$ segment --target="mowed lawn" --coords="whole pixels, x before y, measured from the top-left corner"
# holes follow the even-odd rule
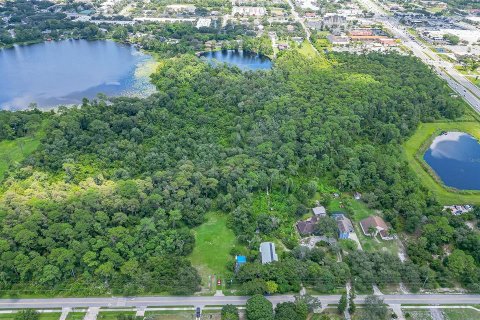
[[[97,317],[98,320],[114,320],[118,319],[118,317],[122,315],[125,316],[135,316],[136,312],[134,311],[104,311],[99,313]]]
[[[60,318],[61,314],[60,312],[51,312],[47,313],[40,313],[39,318],[41,320],[57,320]],[[10,313],[6,314],[0,314],[0,319],[3,320],[14,320],[16,313]]]
[[[476,320],[480,319],[480,312],[477,311],[473,309],[461,308],[463,309],[446,309],[448,308],[442,310],[445,316],[446,320]]]
[[[432,138],[443,131],[458,131],[467,133],[480,140],[480,122],[470,122],[426,123],[421,124],[413,136],[409,140],[404,143],[404,148],[407,159],[411,167],[416,173],[424,185],[430,190],[435,193],[440,203],[444,205],[461,204],[480,204],[480,192],[476,191],[459,191],[445,187],[441,182],[436,180],[427,170],[424,166],[428,166],[423,160],[416,157],[417,153],[424,150],[422,148],[432,140]]]
[[[301,45],[301,47],[297,49],[302,55],[309,57],[314,57],[318,55],[310,42],[306,40],[304,40]]]
[[[9,166],[14,163],[19,162],[23,160],[34,151],[36,150],[40,143],[40,141],[44,133],[40,131],[33,137],[24,137],[13,140],[6,140],[0,141],[0,179],[2,179]]]
[[[204,224],[194,229],[196,243],[193,252],[190,256],[191,263],[197,268],[203,280],[208,280],[208,275],[215,275],[220,276],[226,273],[226,265],[229,259],[231,259],[230,250],[235,246],[235,236],[233,231],[227,227],[227,215],[216,212],[209,212],[206,216],[207,220]]]

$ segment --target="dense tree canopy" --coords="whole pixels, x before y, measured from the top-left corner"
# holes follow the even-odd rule
[[[436,252],[441,245],[455,241],[459,248],[435,270],[463,282],[479,280],[467,276],[472,269],[478,270],[478,237],[454,232],[451,221],[437,214],[441,211],[432,195],[421,185],[404,160],[400,145],[416,128],[420,122],[460,116],[464,108],[461,100],[451,97],[449,89],[420,62],[412,58],[391,54],[348,55],[339,54],[316,60],[305,58],[295,52],[286,52],[278,58],[272,71],[246,72],[223,66],[214,68],[193,56],[183,56],[163,61],[160,70],[151,78],[158,88],[157,93],[146,99],[126,98],[86,101],[80,107],[60,108],[55,114],[21,113],[2,113],[1,139],[12,139],[29,131],[46,116],[50,124],[38,150],[17,169],[12,169],[4,179],[0,207],[0,275],[2,288],[30,287],[124,292],[165,292],[189,294],[197,290],[201,280],[187,258],[195,245],[191,228],[203,223],[206,211],[217,209],[229,214],[229,226],[235,231],[239,243],[253,249],[265,236],[276,237],[292,250],[296,243],[293,222],[307,207],[320,179],[325,178],[342,191],[362,190],[369,206],[386,210],[388,219],[398,231],[419,232],[426,240],[414,243],[428,253]],[[384,254],[352,253],[344,264],[337,262],[320,250],[305,252],[294,250],[281,261],[264,266],[254,261],[243,266],[235,278],[248,293],[299,291],[302,282],[308,282],[321,291],[327,292],[344,285],[351,275],[358,276],[358,287],[402,281],[413,285],[426,278],[435,262],[422,267],[420,263],[402,265],[397,258]],[[254,207],[256,196],[268,189],[273,200],[281,202],[284,211],[278,214]]]

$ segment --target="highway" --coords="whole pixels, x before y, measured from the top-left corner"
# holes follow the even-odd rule
[[[31,308],[36,309],[63,308],[67,307],[72,308],[83,308],[94,307],[111,308],[122,307],[126,308],[130,307],[134,308],[143,307],[176,307],[187,306],[202,307],[206,306],[231,304],[238,305],[244,305],[249,298],[245,296],[194,296],[176,297],[172,296],[164,297],[153,297],[109,297],[87,298],[61,298],[39,299],[0,299],[0,309],[12,309]],[[381,296],[386,304],[409,304],[442,305],[480,304],[480,295],[456,294],[404,294],[402,295],[383,295]],[[322,296],[316,296],[322,303],[322,305],[333,304],[337,304],[341,295],[324,295]],[[293,295],[279,295],[266,297],[274,304],[295,300]],[[355,299],[357,304],[362,304],[366,296],[359,296]]]
[[[472,83],[464,76],[458,72],[450,62],[445,61],[429,48],[411,36],[399,22],[394,17],[390,16],[375,2],[371,0],[357,0],[372,12],[375,13],[375,20],[381,23],[393,33],[397,38],[401,39],[404,45],[411,50],[413,54],[422,60],[426,64],[432,66],[438,75],[446,81],[452,89],[478,112],[480,113],[480,89]]]

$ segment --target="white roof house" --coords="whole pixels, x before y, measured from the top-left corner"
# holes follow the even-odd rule
[[[271,242],[264,242],[260,244],[260,249],[262,264],[264,264],[269,263],[274,261],[278,261],[278,257],[275,250],[275,244]]]
[[[315,216],[326,216],[326,211],[325,207],[321,206],[317,206],[312,209]]]
[[[199,18],[196,25],[196,28],[206,27],[210,27],[211,23],[211,19],[209,18]]]

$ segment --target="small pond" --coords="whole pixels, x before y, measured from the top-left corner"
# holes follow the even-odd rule
[[[272,68],[272,63],[270,59],[266,56],[251,52],[240,50],[224,50],[220,51],[214,51],[201,53],[199,57],[203,57],[209,61],[213,63],[218,63],[218,62],[236,66],[242,70],[267,70]]]
[[[448,132],[436,137],[429,148],[424,155],[424,159],[447,186],[465,190],[480,190],[480,143],[474,138],[466,133],[458,132]]]
[[[36,103],[40,107],[52,107],[63,104],[67,105],[80,103],[84,97],[93,99],[99,92],[111,96],[143,96],[152,93],[155,89],[149,81],[149,74],[154,70],[155,62],[153,58],[139,51],[132,46],[109,41],[66,40],[55,42],[47,42],[25,46],[17,46],[7,49],[0,49],[0,109],[24,109],[31,103]]]

